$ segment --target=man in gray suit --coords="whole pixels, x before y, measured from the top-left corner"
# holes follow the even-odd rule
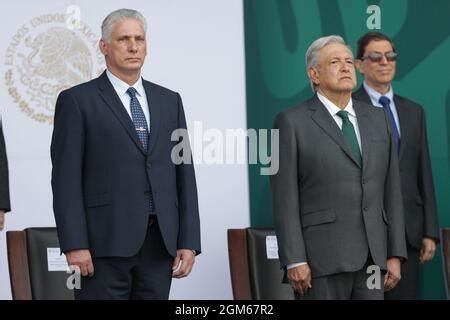
[[[394,288],[400,278],[400,262],[407,257],[397,154],[390,133],[391,128],[383,111],[351,99],[351,94],[356,82],[352,53],[339,35],[320,38],[313,42],[306,53],[307,70],[315,96],[296,107],[279,113],[275,121],[275,129],[279,129],[279,172],[271,177],[274,223],[277,236],[281,264],[286,270],[286,277],[296,293],[296,298],[319,299],[383,299],[384,291]],[[375,271],[385,270],[384,290],[380,272]]]
[[[439,232],[435,197],[427,137],[425,115],[421,106],[414,102],[398,95],[394,94],[391,83],[395,75],[397,55],[394,44],[390,38],[383,34],[376,32],[370,32],[361,37],[358,42],[356,66],[364,77],[364,82],[358,91],[353,94],[354,98],[384,109],[391,122],[398,152],[403,201],[404,201],[408,260],[401,267],[402,278],[398,286],[386,295],[386,299],[417,299],[419,279],[419,265],[432,259],[436,249],[436,244],[439,240]]]
[[[0,121],[0,231],[2,231],[4,227],[4,217],[6,212],[10,211],[9,183],[8,166],[5,144],[2,128],[1,119]]]

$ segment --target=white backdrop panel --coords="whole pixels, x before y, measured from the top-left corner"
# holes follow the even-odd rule
[[[241,0],[214,1],[208,0],[84,1],[17,0],[0,3],[2,39],[0,43],[0,105],[9,160],[12,213],[6,216],[6,230],[17,230],[35,226],[54,226],[50,180],[51,168],[49,149],[52,130],[51,120],[40,122],[26,114],[24,106],[20,107],[11,90],[15,87],[25,105],[34,112],[45,114],[44,119],[50,119],[52,114],[52,100],[43,100],[41,95],[33,99],[34,85],[27,81],[26,75],[49,72],[45,67],[41,70],[33,63],[44,58],[32,52],[36,48],[43,49],[43,44],[57,44],[58,53],[69,47],[61,30],[49,33],[50,28],[57,27],[68,29],[62,22],[45,22],[32,19],[49,14],[64,14],[71,4],[80,7],[81,21],[94,34],[77,34],[91,55],[90,66],[94,74],[101,66],[96,59],[98,54],[90,40],[99,38],[101,22],[108,13],[122,7],[133,8],[142,12],[148,21],[148,36],[149,52],[143,71],[144,78],[175,90],[182,95],[189,127],[193,128],[194,121],[202,121],[205,128],[246,128],[243,8]],[[226,239],[226,228],[249,226],[248,182],[247,165],[213,165],[197,164],[196,168],[202,231],[203,254],[198,257],[192,276],[182,280],[174,280],[170,299],[232,299]],[[0,299],[11,299],[7,262],[5,231],[0,236]],[[63,64],[67,64],[67,59],[74,51],[64,53]],[[69,64],[65,74],[69,73],[76,64]],[[58,55],[46,63],[58,63]],[[12,70],[13,80],[8,81],[8,70]],[[47,34],[47,38],[37,39],[41,33]],[[82,63],[78,72],[86,71]]]

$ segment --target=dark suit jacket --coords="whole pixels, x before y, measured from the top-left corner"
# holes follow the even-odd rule
[[[154,204],[164,243],[169,253],[174,256],[177,249],[188,248],[200,252],[200,230],[196,183],[193,164],[174,164],[171,160],[171,150],[177,142],[171,140],[172,131],[178,128],[187,128],[182,102],[179,94],[147,81],[143,81],[150,111],[151,124],[149,150],[143,150],[132,121],[104,72],[99,78],[61,92],[57,100],[51,149],[52,168],[53,207],[62,251],[84,248],[89,248],[93,256],[133,256],[141,247],[146,235],[149,213],[149,197],[150,185],[153,192]]]
[[[434,188],[430,158],[428,146],[426,125],[424,112],[421,106],[412,101],[398,95],[394,95],[394,101],[397,111],[400,124],[401,136],[401,140],[399,156],[399,163],[403,198],[404,202],[405,214],[406,235],[409,244],[416,248],[421,248],[422,237],[429,237],[439,241],[439,232],[436,205]],[[359,90],[354,93],[354,98],[368,103],[373,104],[363,86],[361,86]]]
[[[0,209],[2,209],[6,212],[10,211],[10,204],[9,185],[9,181],[8,164],[6,152],[5,142],[2,127],[0,120]]]
[[[344,272],[351,272],[362,269],[367,260],[369,249],[375,263],[385,270],[387,258],[395,256],[406,258],[406,246],[397,154],[390,134],[390,128],[383,110],[379,110],[359,101],[353,101],[353,106],[356,113],[362,143],[362,169],[358,164],[340,129],[318,97],[316,96],[296,107],[279,113],[275,121],[274,129],[279,129],[279,148],[280,160],[278,173],[271,177],[274,223],[278,241],[280,262],[283,266],[298,262],[308,262],[314,278]]]

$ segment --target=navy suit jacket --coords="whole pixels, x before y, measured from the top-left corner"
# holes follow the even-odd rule
[[[143,81],[149,107],[151,126],[148,150],[143,150],[132,121],[109,80],[104,72],[99,78],[73,87],[60,93],[56,104],[53,135],[51,143],[53,206],[61,249],[65,252],[76,249],[89,248],[93,257],[110,256],[128,257],[136,254],[143,244],[147,230],[149,214],[149,193],[152,189],[156,214],[163,239],[169,253],[175,257],[177,249],[192,249],[200,253],[200,229],[196,183],[193,163],[174,164],[171,159],[172,149],[179,141],[171,141],[171,133],[178,128],[187,128],[182,102],[179,94],[147,81]]]

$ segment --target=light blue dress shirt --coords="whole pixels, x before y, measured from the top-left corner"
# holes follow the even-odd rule
[[[398,115],[394,101],[394,95],[393,90],[391,85],[389,90],[384,96],[388,98],[389,98],[390,102],[390,108],[394,117],[395,122],[398,130],[399,136],[400,137],[401,137],[401,133],[399,120]],[[383,95],[378,92],[367,85],[368,84],[364,81],[363,85],[365,90],[368,94],[373,105],[377,107],[383,108],[383,107],[379,102],[380,97],[383,96]]]

